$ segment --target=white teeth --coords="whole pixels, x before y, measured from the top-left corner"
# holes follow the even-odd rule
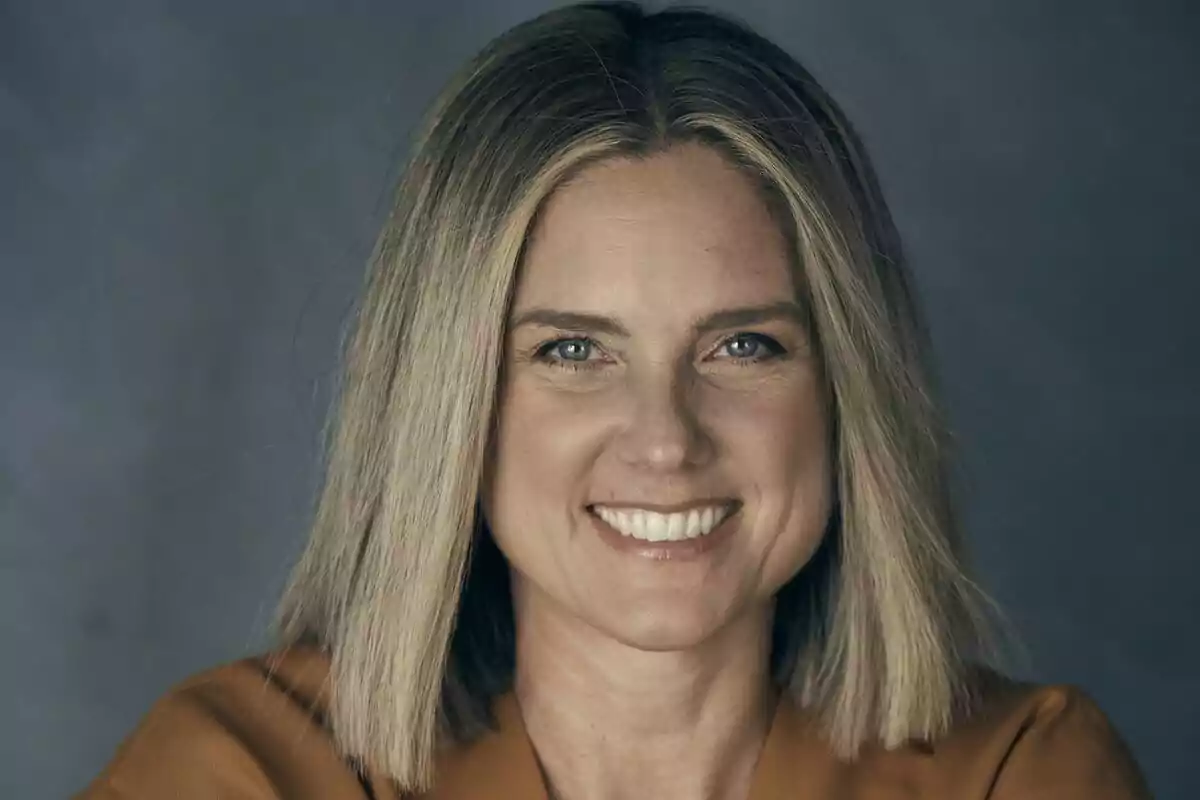
[[[625,536],[647,541],[676,541],[695,538],[708,534],[727,517],[732,507],[715,506],[668,514],[663,514],[639,509],[618,511],[601,506],[593,506],[594,513]]]

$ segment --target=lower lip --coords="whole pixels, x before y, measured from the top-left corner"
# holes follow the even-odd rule
[[[625,535],[607,523],[593,511],[587,510],[587,515],[592,521],[602,541],[616,551],[652,560],[665,561],[684,561],[697,559],[720,547],[731,539],[740,518],[740,507],[707,534],[688,539],[667,541],[648,541]]]

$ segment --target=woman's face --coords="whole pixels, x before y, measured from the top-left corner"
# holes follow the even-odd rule
[[[590,167],[549,199],[528,244],[509,323],[498,426],[483,492],[484,511],[497,543],[512,568],[519,614],[550,613],[584,622],[618,640],[647,650],[695,647],[735,620],[769,614],[772,595],[806,563],[819,543],[831,509],[831,466],[820,367],[803,322],[785,240],[751,182],[710,147],[683,145],[644,160],[614,160]]]

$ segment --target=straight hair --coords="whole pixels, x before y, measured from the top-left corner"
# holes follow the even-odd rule
[[[324,479],[310,539],[279,606],[281,644],[313,643],[331,654],[329,726],[345,756],[387,773],[405,792],[432,786],[438,750],[469,741],[490,724],[490,700],[511,688],[514,666],[514,623],[506,566],[480,513],[478,498],[494,425],[509,307],[527,237],[547,196],[579,171],[606,158],[644,158],[683,142],[701,142],[718,150],[756,182],[790,243],[830,397],[836,502],[822,546],[777,597],[772,658],[774,680],[817,716],[834,751],[850,759],[869,741],[887,746],[939,737],[972,703],[969,663],[990,643],[989,601],[967,575],[948,485],[949,438],[935,401],[928,338],[916,306],[899,238],[860,140],[832,99],[795,59],[739,21],[701,9],[680,7],[650,14],[631,1],[561,7],[513,28],[488,44],[442,92],[424,123],[374,252],[346,351],[338,402],[329,432]]]

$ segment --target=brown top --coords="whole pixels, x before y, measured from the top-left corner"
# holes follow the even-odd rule
[[[780,704],[758,764],[748,800],[898,800],[902,798],[949,798],[953,800],[1141,800],[1151,796],[1130,753],[1096,705],[1081,692],[1070,687],[1034,687],[1004,682],[994,692],[982,711],[938,743],[889,751],[868,747],[853,764],[838,760],[821,741],[808,714],[788,701]],[[337,753],[323,720],[322,689],[329,668],[326,657],[315,651],[295,650],[220,667],[188,680],[162,698],[122,746],[109,766],[78,798],[82,800],[213,800],[218,797],[241,800],[400,800],[383,776],[368,770],[361,775]],[[514,697],[508,694],[497,702],[498,730],[442,759],[437,788],[421,800],[546,800],[546,791]]]

